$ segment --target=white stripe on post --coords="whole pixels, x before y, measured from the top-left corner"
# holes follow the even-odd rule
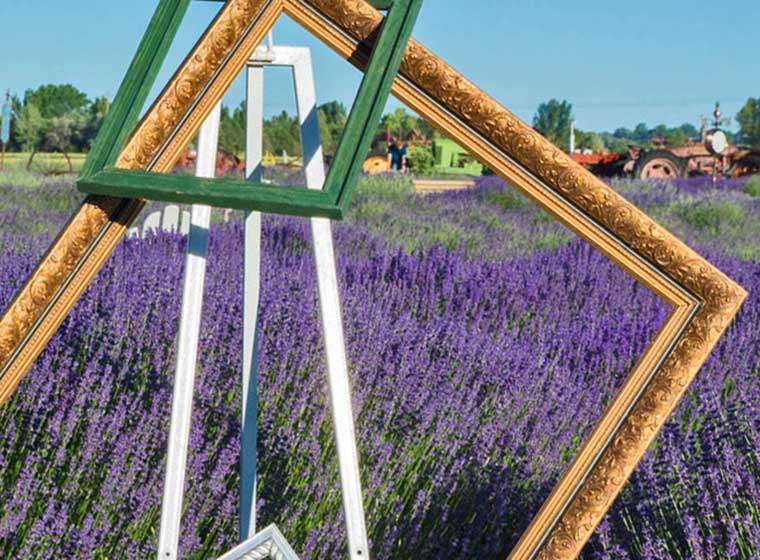
[[[159,538],[158,560],[176,560],[179,540],[184,486],[192,412],[193,396],[204,286],[210,217],[210,207],[201,205],[193,205],[185,266],[181,316],[178,340],[177,358],[165,482]],[[210,178],[215,177],[215,172],[221,105],[217,105],[202,127],[199,135],[196,176]]]

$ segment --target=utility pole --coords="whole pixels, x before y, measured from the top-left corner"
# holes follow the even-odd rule
[[[2,143],[2,150],[0,153],[0,170],[1,172],[4,168],[5,155],[10,136],[11,106],[10,101],[10,91],[8,90],[6,94],[6,98],[2,108],[2,115],[1,113],[2,122],[0,126],[0,143]]]
[[[575,120],[571,121],[570,129],[569,148],[569,153],[572,154],[575,152]]]

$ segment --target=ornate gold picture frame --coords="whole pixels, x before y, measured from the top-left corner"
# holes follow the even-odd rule
[[[746,297],[745,291],[720,271],[583,168],[414,39],[408,46],[392,90],[398,99],[459,144],[672,306],[669,316],[514,549],[509,558],[569,559],[577,556],[669,416]],[[129,139],[104,131],[102,137],[111,141],[101,160],[112,159],[117,168],[167,173],[275,21],[284,12],[361,70],[365,67],[383,16],[365,0],[229,0]],[[120,240],[143,206],[143,201],[89,195],[0,320],[0,403],[6,400]],[[188,0],[163,1],[153,21],[169,22],[175,31]],[[150,88],[138,83],[122,122],[135,117],[139,100]],[[154,77],[161,55],[152,60],[135,60],[146,67],[146,83]],[[174,34],[155,39],[154,51],[159,53]]]

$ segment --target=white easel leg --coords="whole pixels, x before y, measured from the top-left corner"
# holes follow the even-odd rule
[[[342,325],[342,320],[332,240],[331,226],[329,220],[322,218],[312,218],[313,243],[316,259],[321,313],[324,331],[330,389],[341,479],[342,491],[348,535],[349,551],[349,558],[356,560],[370,558],[364,514],[363,499],[351,401],[351,395]]]
[[[193,204],[185,267],[181,315],[178,341],[177,358],[167,462],[159,539],[158,560],[173,560],[177,558],[188,446],[191,422],[193,394],[206,265],[206,258],[210,220],[210,207]],[[196,176],[214,178],[221,106],[217,105],[204,124],[199,135]]]
[[[256,534],[256,483],[257,461],[257,410],[258,406],[257,383],[258,355],[258,312],[260,292],[261,215],[258,211],[245,214],[244,265],[244,302],[242,388],[242,418],[240,476],[240,510],[239,533],[240,541],[244,542]],[[247,73],[246,177],[250,180],[261,181],[262,175],[261,168],[263,153],[262,145],[264,70],[262,66],[248,66]]]
[[[330,220],[316,218],[311,221],[328,366],[329,381],[339,460],[343,500],[348,534],[349,556],[352,560],[366,560],[369,556],[351,399]],[[243,385],[244,389],[244,439],[241,450],[241,541],[255,534],[255,434],[246,437],[246,425],[255,432],[255,389],[257,324],[256,319],[259,298],[260,214],[252,213],[246,217],[245,318]],[[310,53],[306,48],[275,47],[269,51],[275,58],[262,64],[289,66],[293,68],[307,186],[314,189],[323,188],[324,170]],[[247,161],[247,176],[260,181],[262,153],[263,103],[263,66],[253,65],[248,70]]]
[[[330,220],[323,218],[311,218],[311,225],[327,359],[329,382],[338,454],[343,499],[348,535],[349,556],[351,560],[369,560],[369,552],[361,486],[358,451],[356,444],[349,378],[342,325],[342,318]],[[319,131],[311,58],[309,51],[304,50],[302,55],[296,58],[293,67],[307,185],[310,189],[321,189],[324,182],[324,166]]]

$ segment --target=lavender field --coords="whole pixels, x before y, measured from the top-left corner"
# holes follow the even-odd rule
[[[627,373],[669,312],[665,304],[498,179],[485,177],[473,191],[420,196],[401,180],[365,179],[347,222],[336,226],[336,242],[367,513],[374,559],[505,558]],[[184,238],[169,233],[123,243],[0,414],[0,558],[151,558],[156,545],[180,301]],[[623,182],[612,185],[717,264],[751,292],[747,303],[585,550],[588,559],[751,559],[760,557],[760,189],[757,182],[709,184],[694,180],[676,185]],[[344,546],[340,497],[308,227],[305,219],[265,218],[259,413],[260,524],[277,523],[303,558],[340,559]],[[240,341],[242,336],[242,225],[235,221],[212,228],[181,553],[182,558],[210,559],[236,543]],[[0,176],[0,305],[5,306],[79,200],[70,181]]]

